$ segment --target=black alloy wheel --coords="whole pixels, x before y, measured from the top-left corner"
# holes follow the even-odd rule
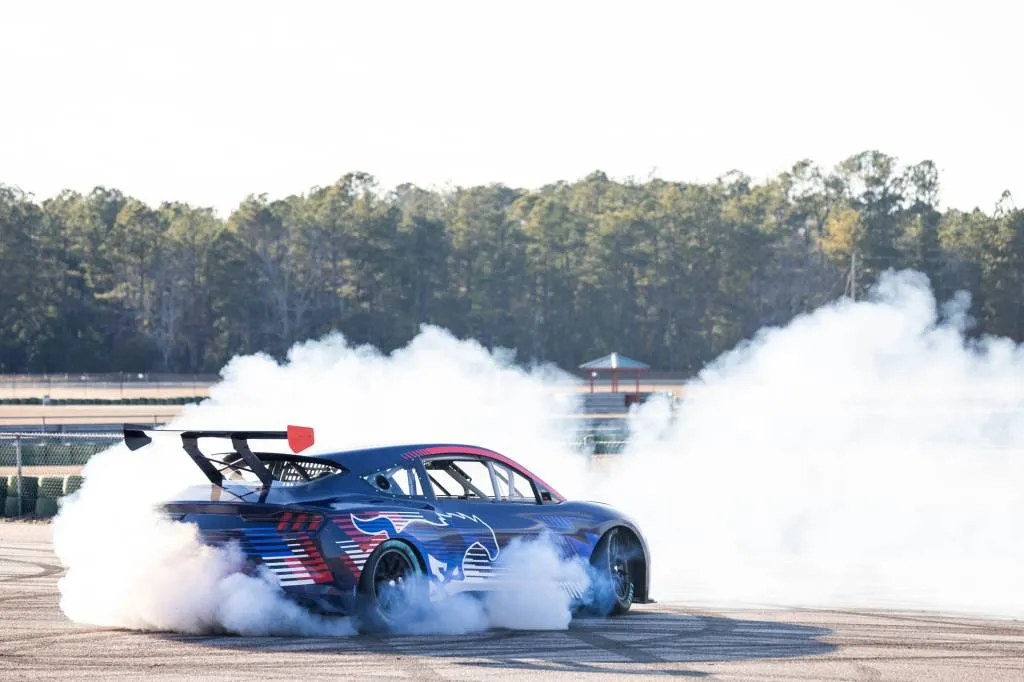
[[[420,563],[411,547],[401,540],[389,539],[377,547],[366,563],[359,581],[357,619],[359,629],[368,632],[395,632],[402,624],[407,626],[426,597]]]
[[[616,601],[622,603],[627,601],[631,603],[633,594],[633,585],[627,552],[620,537],[621,532],[613,531],[608,538],[607,567],[614,591]]]
[[[620,615],[629,611],[635,598],[636,586],[634,573],[642,564],[638,543],[629,531],[618,526],[608,531],[597,544],[591,558],[591,564],[598,575],[593,587],[593,602],[586,607],[586,611],[596,612],[602,615]]]
[[[373,578],[373,590],[378,609],[388,618],[394,617],[404,608],[408,607],[405,591],[406,584],[408,577],[415,574],[412,562],[405,552],[398,548],[388,548],[381,553],[374,567]]]

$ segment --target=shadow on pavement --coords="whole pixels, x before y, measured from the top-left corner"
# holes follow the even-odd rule
[[[680,664],[797,657],[826,654],[837,648],[819,639],[832,633],[829,629],[786,623],[639,610],[628,615],[610,619],[575,619],[566,631],[523,631],[493,630],[483,633],[460,635],[434,635],[356,636],[332,638],[261,637],[160,635],[165,638],[196,645],[238,650],[350,654],[373,653],[389,656],[416,657],[465,658],[461,665],[485,669],[564,672],[609,672],[608,664],[618,664],[613,670],[618,674],[630,674],[630,664],[636,664],[635,673],[702,677],[705,673],[681,669]]]

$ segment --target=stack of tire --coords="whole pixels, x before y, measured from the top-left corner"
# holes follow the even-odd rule
[[[16,476],[11,475],[5,478],[0,478],[0,509],[5,517],[25,517],[48,518],[56,515],[59,509],[59,499],[78,490],[82,483],[82,477],[77,475],[36,477],[23,475],[20,494]]]
[[[34,513],[38,490],[38,477],[22,476],[20,491],[17,476],[11,475],[6,478],[6,498],[4,508],[4,516],[11,517]]]

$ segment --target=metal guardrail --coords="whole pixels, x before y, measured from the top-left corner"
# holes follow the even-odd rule
[[[28,416],[24,415],[0,415],[0,434],[8,433],[57,433],[80,432],[91,430],[97,432],[120,431],[123,423],[137,423],[158,426],[168,423],[177,416],[177,412],[161,414],[157,413],[143,414],[137,413],[128,415],[122,414],[90,414],[63,416],[55,415]]]
[[[109,384],[115,385],[126,384],[183,385],[216,383],[221,378],[215,374],[198,374],[111,372],[109,373],[53,373],[31,374],[0,374],[0,384],[14,383],[21,384]]]
[[[11,400],[48,398],[55,399],[69,398],[74,399],[91,398],[114,399],[151,398],[206,395],[211,387],[219,381],[219,377],[206,375],[115,374],[66,374],[24,375],[0,374],[0,398]]]

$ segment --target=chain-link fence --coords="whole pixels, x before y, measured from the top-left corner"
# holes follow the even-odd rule
[[[57,500],[77,490],[82,481],[81,470],[90,457],[118,442],[122,437],[121,432],[93,433],[57,433],[9,432],[0,434],[0,511],[7,517],[29,517],[46,518],[54,515],[58,509]]]
[[[71,432],[53,433],[24,431],[20,432],[0,432],[0,513],[7,517],[47,518],[56,514],[60,498],[77,490],[82,482],[82,469],[89,458],[122,440],[121,431],[95,432]],[[580,437],[575,444],[578,451],[588,456],[620,454],[629,442],[620,435],[592,433]]]
[[[577,445],[577,449],[581,452],[588,455],[602,455],[619,454],[623,452],[628,444],[628,440],[620,436],[616,437],[603,436],[599,434],[588,434],[579,439]]]

